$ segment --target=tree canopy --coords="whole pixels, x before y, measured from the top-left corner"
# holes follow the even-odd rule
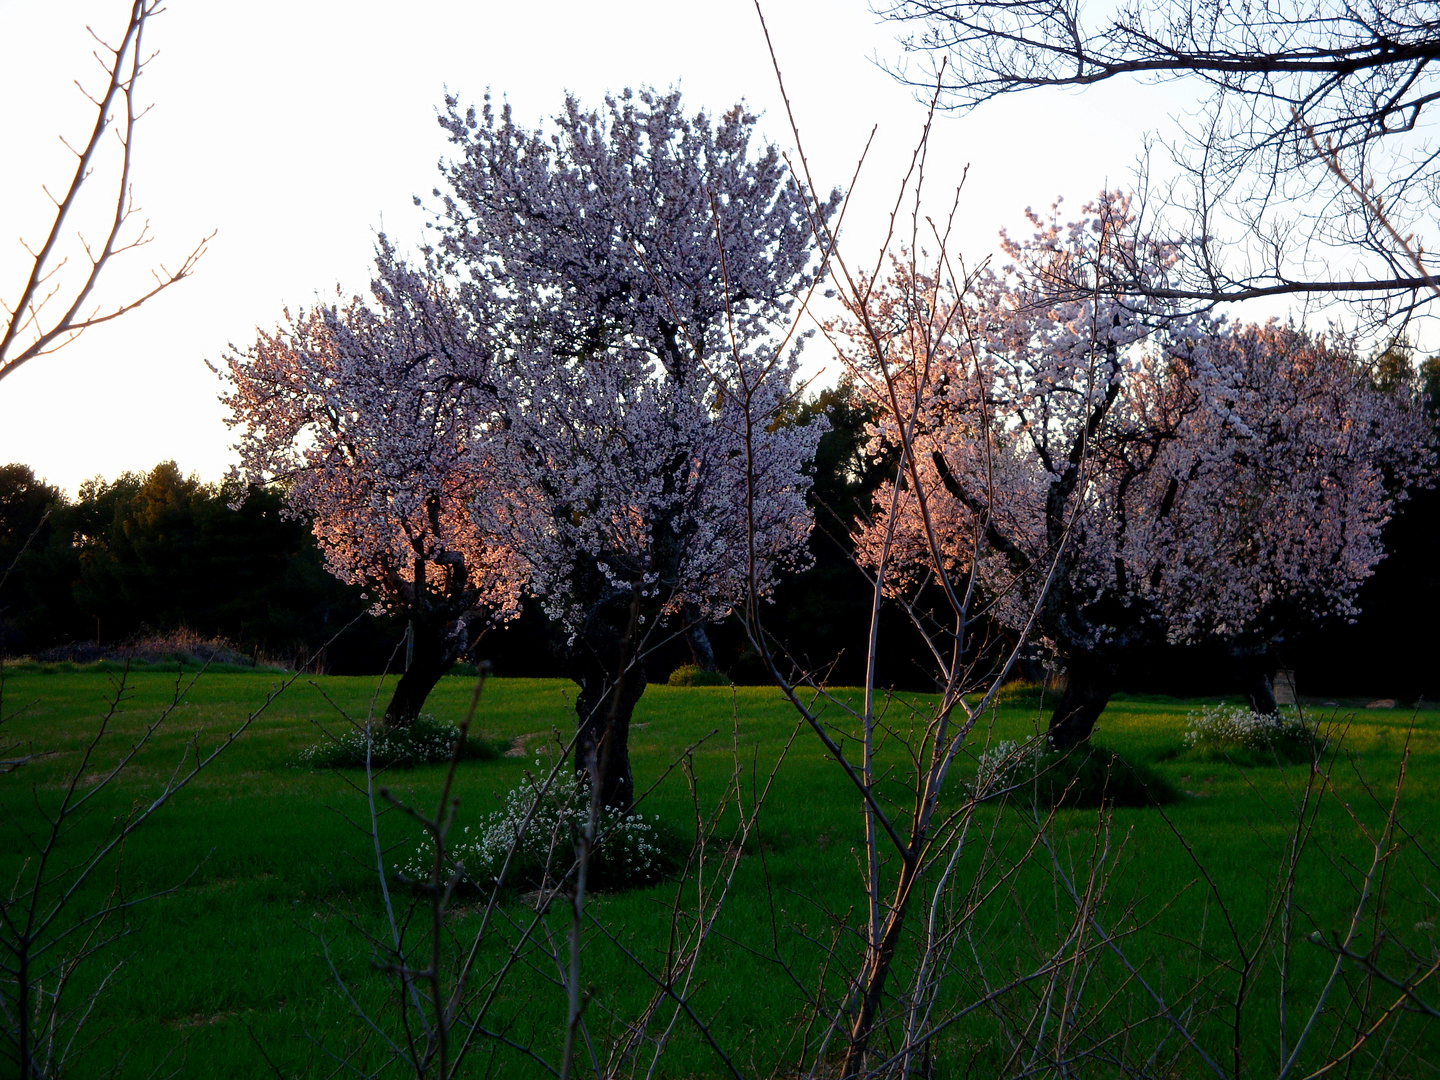
[[[895,558],[928,579],[936,562],[958,571],[975,568],[993,616],[1019,633],[1033,625],[1066,665],[1070,682],[1051,723],[1051,741],[1064,746],[1087,737],[1129,654],[1159,642],[1223,641],[1235,653],[1263,652],[1276,637],[1307,622],[1355,615],[1355,593],[1382,557],[1381,530],[1408,487],[1424,479],[1434,460],[1429,422],[1413,379],[1377,386],[1350,342],[1283,325],[1229,326],[1220,319],[1138,311],[1108,288],[1109,266],[1129,264],[1127,202],[1107,194],[1073,225],[1044,223],[1033,238],[1008,244],[1014,266],[979,278],[972,297],[947,296],[936,281],[902,271],[877,287],[869,321],[905,344],[886,360],[917,412],[910,439],[919,481],[879,489],[876,516],[859,540],[862,558],[876,568]],[[849,319],[840,324],[854,368],[876,382],[871,332]],[[1051,289],[1056,276],[1071,281],[1087,275],[1093,280],[1088,297]],[[893,411],[874,438],[899,442],[899,420]]]

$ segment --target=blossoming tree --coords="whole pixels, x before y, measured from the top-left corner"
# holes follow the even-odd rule
[[[1015,630],[1034,624],[1065,664],[1069,680],[1049,725],[1051,742],[1063,748],[1087,738],[1111,694],[1124,657],[1143,643],[1221,639],[1238,652],[1259,650],[1295,620],[1352,615],[1356,589],[1383,555],[1378,535],[1396,500],[1421,476],[1431,457],[1422,412],[1412,395],[1376,391],[1346,345],[1276,324],[1231,329],[1215,319],[1175,318],[1162,308],[1141,309],[1105,290],[1112,266],[1165,268],[1165,252],[1135,253],[1119,240],[1128,210],[1122,198],[1105,195],[1071,226],[1041,222],[1033,239],[1008,245],[1016,264],[983,280],[971,302],[959,308],[933,281],[891,280],[879,292],[886,318],[898,325],[942,311],[954,330],[924,357],[909,358],[919,406],[912,448],[925,503],[908,490],[881,492],[878,515],[861,541],[873,565],[886,542],[921,567],[937,547],[947,564],[977,568],[994,616]],[[865,350],[851,345],[852,364],[865,371]],[[847,322],[840,340],[861,341]],[[1055,300],[1051,284],[1064,281],[1063,299]]]
[[[408,661],[384,716],[388,724],[404,726],[414,719],[437,680],[471,649],[483,628],[516,612],[523,570],[512,551],[482,535],[470,514],[473,501],[498,497],[483,457],[475,451],[492,416],[483,382],[491,347],[481,326],[456,305],[437,277],[408,267],[381,237],[372,304],[356,298],[341,306],[321,306],[288,319],[286,326],[225,358],[231,385],[224,397],[239,435],[240,466],[251,480],[282,483],[291,510],[310,519],[333,574],[370,590],[377,603],[408,620]]]
[[[473,449],[491,459],[506,495],[475,502],[476,518],[524,562],[529,584],[556,625],[565,662],[579,686],[576,765],[598,778],[605,805],[628,807],[634,794],[627,751],[629,717],[646,684],[645,654],[662,624],[686,634],[704,656],[704,625],[743,601],[752,574],[765,592],[780,566],[801,559],[810,525],[804,467],[821,429],[774,422],[793,397],[798,344],[790,317],[796,298],[816,280],[811,237],[839,200],[822,201],[817,224],[806,215],[806,198],[773,147],[750,151],[755,117],[738,106],[718,118],[683,112],[679,94],[626,91],[588,113],[571,97],[550,132],[524,129],[506,108],[461,111],[453,97],[442,120],[460,154],[448,170],[438,249],[447,273],[460,281],[460,305],[484,313],[501,348],[490,372],[502,428]]]

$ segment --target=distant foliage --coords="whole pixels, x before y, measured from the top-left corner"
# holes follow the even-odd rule
[[[704,669],[694,664],[684,664],[672,671],[668,679],[668,685],[674,687],[707,686],[732,686],[732,680],[722,672]]]
[[[97,477],[82,484],[74,501],[42,482],[24,465],[0,466],[0,573],[15,563],[0,589],[0,649],[12,656],[66,649],[63,660],[82,662],[155,652],[150,644],[177,636],[197,642],[221,637],[241,654],[264,654],[290,663],[307,658],[369,606],[357,589],[343,585],[327,574],[306,522],[285,516],[280,491],[249,489],[235,479],[210,484],[182,473],[174,462],[163,462],[147,473],[125,472],[110,482]],[[331,649],[328,661],[343,660],[339,651],[391,636],[373,619]]]
[[[864,682],[872,596],[865,574],[855,565],[852,535],[857,522],[868,516],[876,489],[894,474],[898,453],[893,446],[872,446],[868,430],[876,415],[876,407],[843,372],[837,386],[823,388],[785,420],[799,427],[818,423],[826,428],[815,448],[811,487],[805,497],[816,522],[808,543],[811,565],[778,579],[773,603],[763,613],[768,631],[784,646],[787,656],[808,670],[823,671],[829,686],[859,685]],[[929,679],[914,682],[928,654],[904,615],[887,604],[881,611],[883,634],[891,644],[877,659],[879,684],[929,689]],[[711,639],[726,656],[725,668],[738,683],[770,685],[771,674],[737,622],[711,627]]]
[[[138,635],[126,641],[109,645],[98,645],[92,642],[79,642],[40,650],[7,663],[7,667],[18,667],[47,674],[64,671],[95,671],[106,672],[154,670],[201,669],[213,674],[258,671],[282,672],[286,667],[265,656],[248,654],[225,638],[208,638],[183,628],[171,633]]]
[[[460,869],[466,882],[479,889],[493,888],[504,869],[503,887],[533,889],[564,884],[575,868],[577,842],[589,815],[589,786],[568,769],[562,769],[547,786],[530,775],[506,795],[504,809],[491,813],[479,827],[465,826],[461,843],[450,853],[451,867]],[[657,819],[603,807],[597,827],[597,841],[588,867],[588,887],[611,890],[653,884],[675,867]],[[427,839],[395,870],[409,881],[427,881],[433,869],[434,850]]]
[[[368,740],[369,760],[373,768],[412,767],[418,765],[450,762],[461,734],[459,727],[423,713],[406,727],[394,727],[375,724],[368,727],[355,727],[302,751],[300,761],[318,768],[362,768],[366,765]],[[503,747],[494,742],[477,736],[467,736],[459,754],[462,760],[491,760],[500,756]]]
[[[1326,750],[1327,740],[1314,724],[1309,723],[1291,710],[1269,715],[1254,712],[1244,706],[1227,706],[1220,703],[1188,714],[1184,740],[1186,747],[1203,755],[1242,759],[1247,764],[1312,761]]]

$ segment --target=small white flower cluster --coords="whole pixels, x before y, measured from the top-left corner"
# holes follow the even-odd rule
[[[337,737],[307,748],[298,756],[301,764],[362,767],[367,760],[366,743],[369,738],[369,759],[376,768],[398,763],[417,764],[449,761],[461,736],[460,728],[452,723],[438,721],[431,715],[421,714],[408,727],[390,728],[380,723],[352,727]]]
[[[1246,707],[1216,704],[1188,714],[1184,742],[1187,747],[1209,746],[1255,749],[1273,749],[1283,745],[1302,747],[1315,744],[1318,749],[1323,749],[1324,742],[1312,726],[1293,713],[1260,714]]]
[[[1012,740],[1003,740],[992,745],[979,756],[973,790],[976,799],[985,799],[1012,783],[1028,756],[1033,756],[1032,752],[1039,747],[1038,743],[1033,746]]]
[[[505,796],[505,808],[491,813],[480,826],[465,826],[460,842],[446,855],[451,868],[457,867],[471,884],[483,888],[495,885],[508,856],[511,862],[503,884],[507,886],[536,886],[563,881],[574,867],[576,843],[586,825],[589,812],[589,785],[564,769],[550,783],[547,791],[543,780],[528,776]],[[603,807],[600,813],[590,867],[590,879],[602,887],[648,883],[658,879],[663,869],[663,855],[656,841],[655,825],[638,813],[625,814],[615,808]],[[406,860],[394,867],[400,876],[414,882],[428,879],[434,866],[434,847],[426,837]]]

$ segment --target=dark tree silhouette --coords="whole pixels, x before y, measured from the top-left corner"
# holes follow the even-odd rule
[[[1154,81],[1189,79],[1197,83],[1204,104],[1173,138],[1161,136],[1180,168],[1180,180],[1148,192],[1150,208],[1185,249],[1178,276],[1159,292],[1138,273],[1129,284],[1134,293],[1201,305],[1283,294],[1362,300],[1375,318],[1403,316],[1433,302],[1436,296],[1417,236],[1435,227],[1440,166],[1432,123],[1439,94],[1440,16],[1435,5],[1414,0],[1383,0],[1362,4],[1285,0],[1263,5],[1198,4],[1187,0],[1088,8],[1074,0],[962,0],[896,0],[882,14],[904,27],[903,46],[925,69],[896,73],[931,91],[939,80],[945,105],[963,111],[1009,93],[1088,86],[1125,77]],[[1141,214],[1136,231],[1157,232],[1156,223]]]

